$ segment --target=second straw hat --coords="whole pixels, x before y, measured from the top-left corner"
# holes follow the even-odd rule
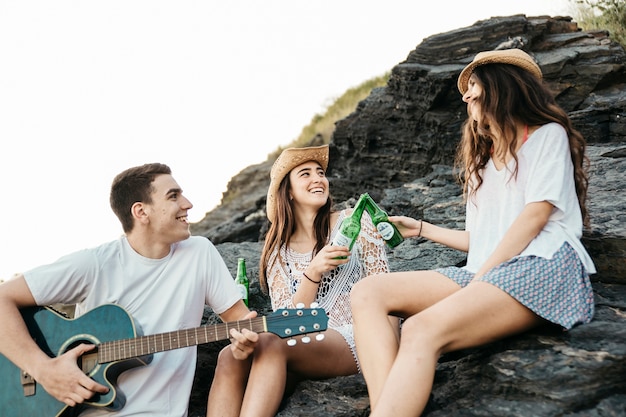
[[[517,66],[529,72],[539,79],[542,79],[542,73],[540,68],[533,58],[525,52],[519,49],[508,49],[504,50],[498,50],[481,52],[476,55],[471,63],[464,68],[460,74],[457,83],[458,88],[462,95],[467,91],[469,78],[476,67],[488,64],[508,64]]]

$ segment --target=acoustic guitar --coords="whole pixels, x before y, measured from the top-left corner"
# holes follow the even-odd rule
[[[34,307],[22,309],[21,313],[32,336],[40,348],[51,357],[59,356],[81,343],[95,344],[96,348],[79,358],[78,365],[86,374],[99,383],[109,387],[109,393],[96,395],[80,406],[70,407],[57,400],[36,384],[32,377],[18,368],[0,353],[0,414],[4,417],[40,417],[45,416],[68,417],[77,415],[87,407],[100,407],[112,411],[119,410],[125,405],[125,397],[116,385],[117,378],[123,372],[136,367],[148,365],[155,353],[229,339],[229,330],[233,328],[240,330],[245,328],[258,333],[270,332],[282,338],[289,338],[288,344],[295,344],[295,336],[305,335],[300,339],[307,344],[310,340],[309,334],[327,330],[328,317],[322,308],[280,309],[266,316],[193,328],[146,336],[141,335],[141,331],[126,310],[115,304],[104,304],[75,319],[68,319],[50,307]],[[324,336],[319,333],[316,339],[321,340]]]

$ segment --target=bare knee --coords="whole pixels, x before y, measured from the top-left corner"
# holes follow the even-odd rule
[[[259,338],[254,351],[255,360],[265,360],[268,356],[273,358],[284,357],[286,356],[286,349],[288,346],[285,340],[270,332],[259,334]]]
[[[248,360],[239,360],[234,357],[231,350],[231,346],[227,345],[219,352],[215,372],[217,374],[221,374],[232,375],[244,369],[249,368]]]
[[[427,314],[419,313],[408,318],[402,323],[401,332],[401,348],[410,350],[416,353],[421,352],[429,354],[433,354],[440,355],[447,342],[445,337],[446,331],[440,326],[426,315]]]
[[[377,281],[370,278],[366,278],[357,282],[352,288],[350,294],[350,301],[353,310],[360,311],[370,308],[377,298],[377,293],[376,289],[377,285]]]

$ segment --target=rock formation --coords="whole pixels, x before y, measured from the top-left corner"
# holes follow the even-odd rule
[[[387,87],[374,90],[350,116],[338,122],[331,143],[330,169],[331,191],[338,206],[351,205],[361,192],[368,192],[390,213],[407,215],[449,227],[464,228],[464,205],[451,166],[466,112],[456,87],[457,75],[478,51],[516,46],[536,57],[546,81],[588,142],[588,154],[591,160],[589,203],[592,224],[582,237],[599,271],[592,278],[596,300],[596,315],[592,322],[565,333],[548,327],[479,348],[445,355],[439,362],[431,399],[423,416],[626,416],[626,192],[626,52],[603,31],[581,31],[571,18],[521,15],[481,20],[472,26],[428,37],[394,67]],[[246,168],[230,181],[221,205],[192,227],[193,233],[211,238],[235,275],[237,257],[246,257],[251,284],[251,306],[262,314],[269,312],[269,300],[258,287],[258,261],[266,228],[265,199],[272,160]],[[303,382],[284,405],[278,416],[365,416],[370,411],[365,385],[360,374],[325,381]],[[388,254],[392,270],[416,270],[463,263],[464,254],[421,239],[408,239]],[[200,355],[190,409],[190,417],[203,416],[217,353],[223,344],[215,343],[199,347]],[[208,310],[207,322],[218,320]]]

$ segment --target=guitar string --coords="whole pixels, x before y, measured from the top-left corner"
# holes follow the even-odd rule
[[[183,347],[188,347],[211,341],[228,340],[229,328],[233,328],[242,329],[242,322],[246,322],[254,330],[259,326],[263,326],[264,322],[272,322],[294,320],[302,318],[299,314],[288,316],[278,314],[273,314],[235,322],[236,326],[231,323],[222,323],[211,325],[207,325],[192,329],[184,329],[171,332],[154,335],[142,336],[135,338],[125,339],[116,341],[104,342],[99,345],[99,350],[98,355],[100,363],[105,363],[113,361],[117,358],[128,358],[147,355],[153,353]],[[186,343],[181,345],[181,332]],[[204,338],[198,339],[199,334],[204,333]],[[256,329],[258,331],[265,331],[264,327]],[[191,335],[192,343],[188,342]],[[213,327],[213,332],[207,331]],[[170,342],[167,348],[165,342]],[[299,329],[296,334],[302,333]],[[173,334],[177,336],[172,340]],[[224,330],[221,334],[219,330]],[[222,333],[225,337],[220,337]],[[160,337],[160,343],[157,342]]]

